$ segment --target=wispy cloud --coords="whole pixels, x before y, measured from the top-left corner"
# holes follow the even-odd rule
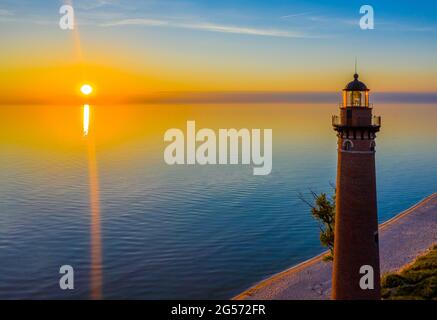
[[[15,15],[12,11],[5,9],[0,9],[0,23],[8,23],[16,21],[16,19]]]
[[[305,16],[311,13],[312,12],[304,12],[300,13],[292,14],[285,15],[280,17],[280,19],[288,19],[298,17]]]
[[[124,20],[120,20],[101,24],[100,26],[106,27],[123,26],[135,25],[152,26],[167,26],[171,24],[167,21],[163,20],[151,19],[122,19]]]
[[[338,17],[326,16],[311,16],[307,19],[313,22],[317,22],[321,23],[330,24],[331,26],[338,25],[359,26],[359,22],[360,16],[355,19],[347,19]]]
[[[118,1],[114,0],[89,0],[85,2],[80,2],[76,5],[75,6],[76,8],[84,10],[88,10],[97,9],[105,6],[116,5],[118,4]]]
[[[318,24],[319,29],[323,25],[325,29],[328,25],[331,29],[335,27],[340,28],[354,28],[359,30],[359,23],[361,16],[358,16],[354,19],[335,16],[321,15],[309,15],[305,13],[300,14],[290,15],[290,17],[298,17],[303,16],[302,19],[310,21],[314,24]],[[433,32],[437,30],[436,25],[424,25],[404,24],[396,22],[378,19],[375,23],[375,28],[383,31],[408,32]],[[286,18],[289,16],[284,16],[282,18]]]
[[[126,19],[102,24],[101,26],[107,27],[135,25],[140,26],[156,26],[178,28],[187,29],[208,31],[212,32],[227,33],[248,35],[277,37],[294,38],[304,38],[309,36],[297,31],[283,30],[276,29],[256,28],[228,25],[208,23],[180,23],[167,20],[145,19]]]
[[[376,27],[378,28],[382,28],[380,29],[385,31],[404,32],[411,32],[415,33],[429,32],[433,32],[437,31],[437,26],[435,25],[415,25],[390,21],[379,21],[381,22],[377,22]]]
[[[0,9],[0,16],[12,16],[15,14],[12,11],[4,9]]]

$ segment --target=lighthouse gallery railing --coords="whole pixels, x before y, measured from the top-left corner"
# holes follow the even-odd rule
[[[347,121],[347,119],[342,120],[342,118],[341,117],[337,115],[333,115],[332,118],[332,125],[335,126],[348,126],[352,125]],[[380,127],[381,125],[381,116],[373,116],[369,125],[373,127]]]

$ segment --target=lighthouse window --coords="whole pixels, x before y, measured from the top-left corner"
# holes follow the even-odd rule
[[[353,147],[353,145],[352,141],[348,140],[346,140],[345,142],[344,140],[343,146],[343,150],[348,151],[352,149]]]
[[[357,91],[354,91],[352,92],[353,106],[361,106],[361,92]]]

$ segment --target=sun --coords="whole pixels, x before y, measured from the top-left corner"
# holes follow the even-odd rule
[[[80,90],[81,90],[81,91],[84,95],[88,95],[92,93],[93,89],[91,86],[92,85],[87,84],[83,84]]]

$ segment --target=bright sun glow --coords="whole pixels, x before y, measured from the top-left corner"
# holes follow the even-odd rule
[[[88,95],[92,93],[93,89],[89,84],[84,84],[83,86],[82,84],[81,91],[84,95]]]

